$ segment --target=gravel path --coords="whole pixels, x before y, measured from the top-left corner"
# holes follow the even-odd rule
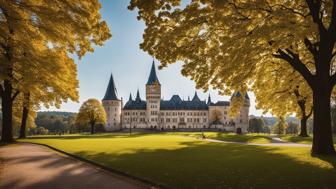
[[[74,189],[89,189],[93,188],[100,189],[137,189],[150,188],[150,186],[127,177],[118,175],[89,164],[64,155],[56,152],[46,147],[38,145],[23,143],[25,144],[16,144],[0,147],[0,159],[2,160],[2,164],[0,164],[0,189],[42,189],[46,188],[59,189],[65,189],[69,188]]]

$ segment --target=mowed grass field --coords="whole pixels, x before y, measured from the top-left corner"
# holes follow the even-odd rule
[[[253,143],[258,144],[262,144],[271,143],[272,140],[271,139],[270,135],[264,134],[250,134],[238,135],[234,133],[214,132],[204,132],[204,136],[205,134],[206,138],[220,140],[234,142]],[[200,138],[202,137],[201,132],[177,132],[172,134],[180,135],[189,136]]]
[[[166,134],[135,134],[131,136],[124,134],[76,135],[48,137],[34,137],[18,141],[25,141],[46,144],[67,152],[74,154],[135,176],[143,178],[173,188],[290,188],[335,188],[336,176],[336,157],[310,157],[310,148],[304,147],[274,147],[221,143],[212,143],[181,135],[164,133]]]
[[[306,137],[302,137],[295,135],[284,135],[280,137],[283,140],[289,142],[291,142],[303,144],[312,144],[313,139],[312,136]],[[334,137],[333,140],[334,144],[336,144],[336,137]]]

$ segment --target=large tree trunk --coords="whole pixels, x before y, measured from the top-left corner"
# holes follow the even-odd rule
[[[94,127],[95,123],[91,123],[91,134],[94,134],[95,132],[95,131]]]
[[[30,97],[30,93],[28,92],[24,94],[23,105],[22,120],[21,119],[20,133],[19,138],[26,138],[26,130],[27,120],[29,112]]]
[[[12,107],[13,103],[12,98],[12,85],[10,81],[8,80],[4,80],[4,89],[1,96],[2,98],[2,116],[3,114],[2,121],[2,131],[1,142],[10,143],[8,142],[13,142],[12,125]]]
[[[321,84],[313,89],[313,108],[314,116],[313,133],[313,137],[312,154],[316,154],[320,155],[325,154],[335,154],[335,151],[333,143],[331,125],[330,104],[331,90]]]
[[[299,136],[304,137],[309,137],[308,133],[307,132],[307,120],[308,118],[304,116],[305,117],[301,118],[301,125],[300,132]]]

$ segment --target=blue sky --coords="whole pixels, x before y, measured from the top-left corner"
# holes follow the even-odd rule
[[[145,95],[145,84],[148,78],[153,58],[139,48],[139,45],[142,41],[142,36],[145,26],[143,22],[136,19],[136,11],[131,12],[127,8],[130,0],[101,0],[102,6],[101,13],[103,18],[108,24],[112,33],[112,38],[106,42],[103,47],[96,47],[94,53],[89,53],[80,60],[76,59],[78,67],[78,78],[80,82],[80,86],[79,90],[80,96],[80,102],[67,102],[62,105],[60,111],[66,111],[77,112],[82,102],[90,98],[102,99],[105,93],[108,81],[112,71],[118,92],[118,97],[127,100],[131,91],[134,98],[137,89],[139,89],[141,97],[144,99]],[[180,73],[181,68],[181,64],[177,63],[161,70],[157,70],[158,77],[162,86],[162,95],[164,99],[168,99],[175,94],[179,94],[181,98],[186,99],[193,96],[195,91],[195,83],[188,78],[183,77]],[[201,90],[197,90],[199,97],[204,100],[210,92],[213,101],[222,100],[229,100],[228,96],[220,96],[217,91],[211,90],[205,93]],[[261,111],[255,110],[254,95],[250,93],[251,101],[250,114],[257,115],[261,115]],[[159,62],[155,61],[157,67]],[[49,110],[56,110],[54,107]]]

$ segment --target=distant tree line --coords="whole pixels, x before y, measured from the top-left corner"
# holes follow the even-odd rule
[[[41,128],[45,129],[47,133],[52,134],[73,133],[90,132],[91,128],[89,124],[80,124],[76,123],[76,118],[77,114],[76,113],[66,112],[39,112],[35,120],[36,128],[31,134],[47,134],[45,132],[41,133]],[[103,132],[105,127],[101,124],[97,124],[95,128],[97,132]]]

